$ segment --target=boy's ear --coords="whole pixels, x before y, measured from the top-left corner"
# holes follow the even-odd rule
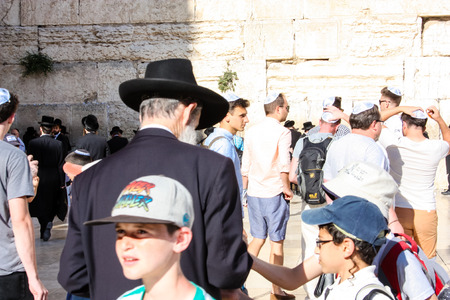
[[[176,242],[173,249],[175,253],[180,253],[187,249],[192,239],[192,231],[187,227],[181,227],[177,232],[177,237]]]
[[[355,251],[355,245],[353,241],[349,238],[345,238],[342,244],[343,254],[344,254],[344,258],[346,258],[346,259],[351,257]]]

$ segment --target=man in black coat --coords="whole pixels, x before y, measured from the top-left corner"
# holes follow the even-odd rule
[[[112,154],[118,151],[123,148],[128,144],[128,140],[122,136],[123,131],[121,130],[119,126],[114,126],[110,132],[110,134],[112,138],[107,142],[110,150],[111,155]]]
[[[82,124],[84,128],[84,136],[79,139],[76,145],[76,149],[83,149],[87,150],[90,154],[93,160],[101,159],[105,157],[110,154],[109,148],[107,142],[105,138],[97,135],[97,132],[99,128],[99,124],[97,118],[93,115],[89,115],[82,118]]]
[[[29,204],[30,214],[33,217],[37,217],[40,224],[40,238],[47,242],[51,235],[52,222],[56,214],[59,201],[62,201],[65,193],[64,173],[62,169],[64,159],[63,154],[62,143],[54,138],[51,134],[54,123],[53,117],[43,116],[40,125],[41,136],[30,141],[27,153],[33,155],[33,158],[39,162],[38,176],[40,179],[35,199]]]
[[[252,260],[242,239],[243,226],[241,216],[239,189],[232,161],[228,158],[214,152],[178,140],[189,140],[195,142],[196,136],[195,128],[200,129],[213,125],[223,119],[228,110],[228,103],[221,96],[210,90],[197,85],[190,61],[181,58],[153,62],[148,65],[144,79],[135,79],[122,83],[119,88],[120,95],[125,104],[135,110],[140,110],[141,128],[127,147],[100,162],[79,175],[74,179],[72,206],[69,216],[69,228],[65,246],[61,256],[58,280],[65,289],[75,295],[100,299],[114,299],[140,283],[124,278],[121,268],[114,251],[116,236],[112,225],[98,226],[94,229],[82,225],[85,221],[109,216],[117,198],[123,188],[131,181],[141,176],[152,175],[162,175],[175,179],[184,185],[193,196],[195,216],[192,242],[181,258],[182,271],[188,279],[201,286],[216,299],[221,299],[221,294],[240,288],[245,281],[251,266]]]
[[[55,139],[61,141],[63,148],[63,157],[66,157],[69,152],[71,151],[71,147],[69,139],[63,132],[62,134],[62,121],[59,119],[55,119],[54,122],[55,125],[53,127],[53,134]]]

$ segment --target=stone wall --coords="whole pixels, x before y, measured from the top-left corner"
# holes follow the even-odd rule
[[[21,105],[15,125],[24,132],[26,126],[36,126],[43,114],[59,117],[68,128],[73,144],[81,134],[81,118],[88,113],[95,113],[100,121],[100,133],[106,136],[112,126],[120,125],[128,138],[138,126],[138,114],[123,105],[118,95],[118,85],[123,81],[143,76],[146,64],[153,60],[177,57],[192,59],[198,83],[217,91],[217,79],[227,69],[227,61],[239,77],[236,88],[238,94],[253,101],[249,110],[250,126],[263,117],[262,101],[269,90],[281,90],[287,95],[291,109],[289,119],[295,120],[297,128],[308,119],[316,124],[320,114],[322,98],[332,95],[342,96],[345,110],[349,112],[354,102],[362,100],[377,101],[381,87],[392,85],[400,87],[404,93],[404,103],[425,107],[433,103],[440,108],[446,121],[450,123],[450,2],[442,0],[362,0],[231,0],[225,1],[192,0],[1,0],[0,5],[0,84],[20,95]],[[56,61],[55,72],[46,77],[40,76],[21,77],[21,68],[17,62],[26,52],[39,50],[49,55]],[[430,120],[429,131],[432,138],[438,138],[438,128]],[[445,173],[441,165],[438,182],[445,185]]]

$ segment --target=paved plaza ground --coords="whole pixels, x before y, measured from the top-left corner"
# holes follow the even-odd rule
[[[52,237],[47,243],[40,240],[38,234],[36,241],[37,261],[40,275],[45,285],[49,291],[49,300],[64,300],[66,293],[58,283],[56,279],[59,267],[59,258],[64,244],[67,231],[67,224],[57,221],[52,231]],[[448,230],[450,222],[450,196],[442,196],[440,190],[436,190],[438,216],[439,220],[438,231],[437,260],[446,270],[450,275],[450,235]],[[295,196],[291,203],[290,219],[288,223],[287,236],[285,243],[285,265],[291,267],[295,266],[300,261],[301,255],[300,243],[301,235],[300,223],[301,205],[301,197]],[[251,271],[247,281],[246,285],[252,298],[260,300],[268,300],[270,297],[271,284],[261,276],[255,272]],[[270,248],[267,242],[260,253],[260,258],[268,260]],[[300,288],[292,292],[297,296],[297,299],[304,299],[305,295],[303,288]],[[249,225],[248,216],[246,211],[244,222],[245,229],[249,232]],[[35,226],[35,232],[39,232],[39,226],[37,220],[33,219]]]

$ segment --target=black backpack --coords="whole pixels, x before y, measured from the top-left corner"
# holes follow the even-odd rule
[[[299,156],[298,177],[298,184],[300,188],[302,197],[305,202],[311,205],[316,205],[326,203],[325,194],[322,188],[323,176],[323,171],[322,169],[326,159],[326,155],[328,147],[332,140],[332,137],[328,137],[319,143],[312,143],[309,139],[309,137],[305,137],[303,141],[303,148]]]

